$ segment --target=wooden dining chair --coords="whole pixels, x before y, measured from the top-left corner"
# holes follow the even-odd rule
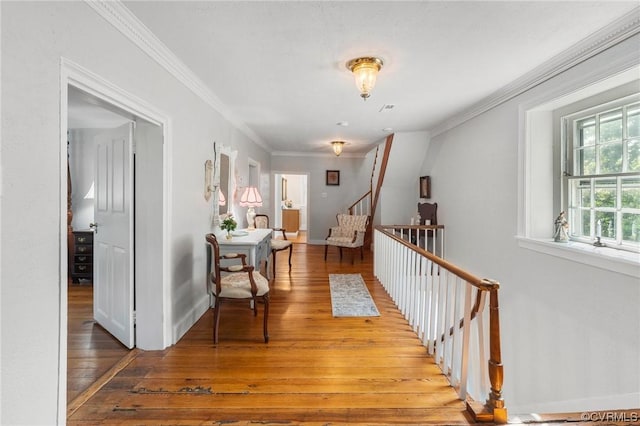
[[[215,234],[210,233],[206,235],[207,248],[207,286],[210,293],[215,298],[214,307],[213,336],[214,344],[218,344],[218,334],[221,305],[223,301],[239,300],[252,301],[254,316],[257,316],[258,310],[257,306],[258,298],[264,303],[263,331],[265,344],[269,342],[268,327],[269,300],[269,281],[258,272],[254,270],[254,266],[246,264],[246,254],[228,253],[220,257],[220,250]],[[230,261],[236,260],[235,264]]]
[[[275,280],[276,272],[276,253],[285,250],[289,249],[288,265],[289,263],[289,271],[291,271],[292,261],[291,263],[293,243],[287,239],[286,233],[284,228],[274,228],[272,232],[281,232],[283,238],[271,238],[271,247],[273,270],[273,277]],[[263,214],[257,214],[255,218],[255,228],[270,229],[268,216]]]

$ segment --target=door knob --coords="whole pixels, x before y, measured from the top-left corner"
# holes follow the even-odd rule
[[[98,224],[96,223],[91,223],[90,222],[89,227],[94,230],[95,233],[99,232],[98,231]]]

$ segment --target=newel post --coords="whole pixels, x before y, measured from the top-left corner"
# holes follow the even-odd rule
[[[490,328],[490,357],[488,365],[491,390],[487,404],[488,408],[493,412],[493,422],[502,424],[507,423],[507,412],[502,395],[503,377],[503,367],[501,357],[500,325],[499,320],[499,312],[498,291],[497,287],[490,290],[489,314]]]

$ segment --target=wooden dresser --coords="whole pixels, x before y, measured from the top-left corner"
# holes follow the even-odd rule
[[[82,279],[93,281],[93,231],[73,231],[74,241],[74,250],[71,261],[71,274],[72,282],[77,283]]]
[[[282,209],[282,226],[286,232],[296,232],[299,230],[300,216],[300,209]]]

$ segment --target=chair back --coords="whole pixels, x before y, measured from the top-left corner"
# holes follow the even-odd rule
[[[255,227],[259,229],[265,229],[270,228],[269,223],[269,219],[267,215],[260,214],[256,214],[255,219]]]
[[[207,281],[207,288],[210,293],[215,295],[219,294],[221,290],[220,269],[220,251],[216,236],[212,233],[206,234],[207,248],[207,273],[206,277]],[[213,283],[215,283],[215,288],[213,288]]]
[[[337,217],[338,226],[343,229],[361,231],[366,231],[366,228],[369,218],[367,215],[355,215],[343,214],[339,214],[335,217]]]
[[[424,225],[426,220],[430,220],[430,225],[437,225],[437,211],[438,203],[418,203],[418,211],[420,215],[420,221],[419,225]]]

